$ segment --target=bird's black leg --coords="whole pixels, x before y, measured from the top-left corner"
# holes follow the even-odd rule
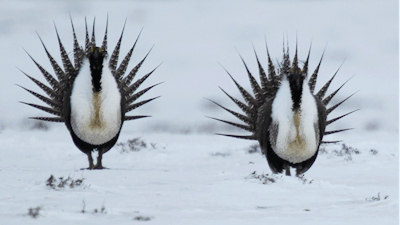
[[[285,170],[285,175],[287,176],[291,176],[290,169],[290,165],[288,163],[284,163],[283,167]]]
[[[297,165],[296,168],[296,176],[301,176],[299,175],[303,174],[304,170],[303,172],[303,167],[301,163]]]
[[[93,159],[91,153],[91,151],[90,151],[85,154],[87,154],[89,163],[89,166],[90,167],[86,168],[90,170],[94,168]]]
[[[106,169],[106,168],[102,166],[102,156],[105,150],[106,149],[99,149],[98,152],[97,162],[93,169]]]

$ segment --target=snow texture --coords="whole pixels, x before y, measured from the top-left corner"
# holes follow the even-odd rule
[[[0,224],[146,224],[230,224],[305,224],[309,225],[332,224],[399,224],[399,88],[399,39],[398,0],[327,1],[192,0],[168,1],[0,1],[1,94],[0,103]],[[140,31],[144,27],[129,64],[128,71],[142,59],[151,47],[155,46],[135,78],[139,78],[163,62],[161,66],[146,80],[144,86],[167,81],[142,97],[163,96],[131,113],[137,115],[149,115],[153,117],[124,123],[118,143],[123,143],[138,137],[155,146],[135,151],[121,151],[117,145],[103,156],[103,165],[111,169],[99,171],[79,170],[87,165],[87,157],[75,147],[68,131],[63,124],[35,123],[25,119],[31,116],[49,116],[43,112],[17,102],[22,101],[42,104],[39,100],[14,85],[41,90],[14,67],[19,68],[31,76],[45,83],[45,79],[21,47],[25,48],[49,73],[53,71],[35,31],[40,35],[50,53],[61,66],[59,47],[53,24],[55,23],[67,52],[72,52],[73,40],[69,12],[72,17],[80,46],[84,44],[85,34],[84,20],[87,16],[89,28],[92,20],[96,16],[96,33],[103,37],[108,13],[108,47],[115,47],[126,17],[127,21],[121,48],[121,57],[128,52]],[[312,39],[309,69],[313,71],[326,47],[316,86],[316,91],[331,77],[345,58],[345,62],[332,83],[328,94],[354,75],[332,100],[328,108],[356,91],[360,91],[329,115],[330,119],[359,108],[360,110],[328,126],[332,130],[354,127],[356,129],[324,137],[324,141],[344,140],[344,144],[322,145],[316,161],[302,179],[271,174],[264,156],[259,153],[248,154],[256,142],[222,137],[212,134],[232,131],[242,135],[248,135],[204,117],[209,116],[230,120],[233,116],[204,99],[208,98],[236,111],[240,110],[219,90],[218,85],[235,98],[242,99],[236,87],[218,63],[222,64],[247,91],[251,91],[246,70],[236,52],[243,57],[254,76],[259,72],[252,45],[265,69],[268,65],[265,43],[266,38],[270,55],[275,62],[282,57],[282,37],[288,38],[290,52],[293,57],[297,37],[299,62],[305,59]],[[52,174],[60,182],[60,177],[84,181],[80,186],[53,189],[45,184]]]

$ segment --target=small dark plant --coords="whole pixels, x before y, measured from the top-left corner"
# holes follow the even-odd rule
[[[275,183],[280,177],[272,175],[261,173],[263,174],[257,174],[256,170],[249,175],[247,179],[257,179],[261,181],[263,185],[264,184]]]
[[[46,123],[42,121],[35,120],[29,123],[29,130],[39,130],[48,131],[49,129],[48,123],[47,125]]]
[[[52,174],[46,181],[46,186],[47,186],[52,189],[58,190],[63,189],[66,187],[73,188],[77,187],[81,187],[83,182],[84,178],[73,180],[75,179],[70,178],[70,176],[67,177],[69,178],[64,179],[64,177],[61,177],[57,180]],[[57,182],[58,180],[58,184]]]
[[[41,215],[40,214],[41,207],[37,206],[38,207],[30,208],[28,210],[28,215],[32,217],[32,218],[36,218]]]
[[[366,201],[372,202],[373,201],[378,201],[382,200],[380,196],[380,195],[379,191],[377,197],[374,196],[370,198],[366,198]],[[387,199],[389,196],[385,196],[384,198],[383,196],[383,200]]]
[[[219,156],[224,157],[232,155],[228,152],[223,153],[221,152],[215,152],[217,153],[212,153],[209,155],[214,156]]]
[[[247,150],[247,153],[251,154],[256,153],[261,153],[260,147],[259,144],[253,144],[249,146]]]
[[[120,142],[116,144],[117,148],[119,148],[121,153],[135,152],[148,148],[149,145],[150,145],[151,149],[157,149],[157,144],[155,143],[151,143],[149,144],[140,138],[141,137],[137,137],[137,138],[130,139],[125,142]]]
[[[371,148],[370,153],[373,155],[377,155],[378,154],[378,150],[372,149]]]
[[[96,207],[94,210],[95,215],[97,213],[99,213],[106,214],[107,212],[105,207],[104,204],[103,204],[100,209],[99,211]]]
[[[309,180],[305,178],[304,174],[301,175],[296,177],[300,178],[298,179],[300,180],[304,183],[302,184],[312,184],[313,180],[314,179]]]
[[[134,220],[141,221],[148,221],[152,219],[150,217],[138,216],[134,218]]]
[[[86,206],[85,202],[86,201],[82,200],[82,206],[81,213],[85,214],[86,212],[85,208]]]
[[[356,148],[354,148],[345,144],[341,144],[341,149],[335,149],[332,151],[328,151],[325,147],[321,147],[319,150],[319,154],[330,154],[338,157],[342,157],[347,161],[352,161],[352,156],[355,155],[361,154],[361,152]]]
[[[107,212],[105,207],[104,204],[103,204],[100,209],[100,210],[96,208],[94,209],[93,210],[93,214],[101,213],[102,214],[106,214]],[[82,207],[80,212],[83,214],[87,213],[89,211],[86,211],[86,204],[84,200],[82,200]]]

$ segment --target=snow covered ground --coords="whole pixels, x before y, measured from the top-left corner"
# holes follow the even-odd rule
[[[111,224],[147,223],[152,224],[266,224],[270,223],[327,224],[399,224],[399,160],[398,129],[399,124],[398,67],[398,1],[191,1],[0,1],[1,92],[0,103],[0,224]],[[36,90],[33,83],[20,72],[15,67],[40,80],[44,80],[22,48],[26,50],[48,70],[52,71],[35,31],[40,35],[53,56],[60,62],[53,21],[68,52],[73,50],[69,13],[72,17],[80,44],[84,44],[84,16],[90,23],[96,15],[96,33],[99,41],[103,35],[107,12],[109,16],[109,48],[114,47],[126,17],[127,21],[121,53],[126,54],[143,26],[143,32],[134,53],[130,69],[156,44],[139,74],[143,75],[162,62],[161,67],[144,83],[143,87],[162,81],[167,81],[145,95],[143,99],[161,95],[163,97],[130,114],[148,114],[154,117],[124,124],[119,143],[124,143],[133,138],[140,137],[147,143],[147,147],[133,152],[121,152],[121,147],[115,147],[104,156],[103,163],[110,170],[96,171],[79,170],[88,166],[86,156],[76,149],[64,125],[51,123],[48,130],[34,128],[24,117],[46,115],[17,101],[40,103],[33,96],[13,84],[18,84]],[[315,164],[302,179],[272,174],[263,155],[247,152],[255,142],[216,136],[212,132],[229,132],[228,128],[205,117],[210,116],[234,121],[231,115],[211,105],[205,97],[237,110],[217,86],[239,98],[239,94],[234,85],[218,63],[222,64],[245,88],[250,89],[246,74],[237,52],[241,54],[255,75],[257,70],[252,44],[266,67],[265,38],[272,58],[280,58],[282,49],[282,39],[287,34],[292,54],[297,36],[299,47],[299,57],[304,60],[312,39],[310,69],[314,69],[327,43],[317,88],[330,78],[345,58],[345,62],[332,85],[332,90],[354,75],[335,99],[336,102],[358,90],[357,94],[337,110],[332,117],[360,108],[358,112],[333,124],[328,129],[355,127],[351,132],[329,136],[326,140],[344,140],[347,150],[341,144],[323,146]],[[52,175],[57,179],[54,183],[59,184],[59,178],[84,179],[82,184],[64,188],[46,186],[47,179]],[[40,207],[37,218],[32,218],[36,207]]]

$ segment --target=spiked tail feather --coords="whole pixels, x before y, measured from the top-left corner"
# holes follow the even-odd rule
[[[117,43],[117,44],[114,49],[109,61],[109,68],[112,70],[110,71],[114,71],[116,70],[119,54],[121,43],[125,27],[126,21],[125,21],[121,34],[121,35]]]
[[[18,86],[22,88],[30,93],[36,97],[41,100],[45,103],[50,106],[56,110],[61,112],[62,111],[62,107],[59,103],[52,100],[35,92],[32,91],[21,86],[17,85]]]
[[[65,122],[64,119],[63,119],[59,117],[29,117],[29,119],[42,120],[42,121],[53,122]]]
[[[239,119],[247,124],[252,125],[254,124],[248,119],[249,118],[241,114],[228,109],[217,103],[216,102],[209,99],[206,100],[208,100],[222,108],[230,113]]]
[[[126,104],[128,105],[134,102],[135,101],[145,93],[154,87],[162,83],[158,83],[158,84],[153,85],[133,95],[126,100]]]
[[[144,58],[132,69],[128,75],[124,77],[122,82],[121,83],[126,87],[128,87],[130,85],[136,74],[147,57],[152,49],[153,48],[151,48]],[[156,68],[147,75],[146,75],[147,77],[157,69],[160,65],[159,64]]]
[[[147,103],[156,99],[160,97],[160,96],[146,100],[130,105],[126,107],[125,112],[126,113],[131,111]]]
[[[354,92],[353,94],[349,96],[345,99],[335,105],[331,107],[326,110],[326,114],[328,115],[340,105],[343,103],[355,94]]]
[[[19,102],[27,105],[28,105],[41,110],[51,114],[55,115],[59,117],[62,117],[62,112],[59,111],[52,108],[42,106],[34,104],[23,102]]]
[[[124,74],[126,70],[130,59],[137,42],[140,36],[141,32],[140,32],[134,44],[123,60],[118,68],[115,72],[114,75],[117,80],[120,80],[123,75]]]
[[[55,73],[61,86],[63,86],[65,82],[66,76],[64,72],[58,64],[50,54],[45,46],[43,41],[42,40],[38,34],[38,36],[39,38],[50,62]]]
[[[143,118],[152,117],[150,116],[125,116],[124,119],[124,121],[134,120]]]
[[[255,136],[251,135],[246,136],[244,135],[234,135],[224,134],[216,133],[214,134],[224,136],[237,138],[241,139],[252,140],[257,140],[257,138]]]
[[[102,49],[105,51],[107,51],[107,41],[108,25],[108,16],[107,14],[107,18],[105,32],[101,48]]]
[[[327,121],[326,124],[328,125],[342,118],[355,112],[361,109],[357,109],[357,110],[352,111],[343,115]]]
[[[325,131],[324,135],[328,135],[341,132],[353,129],[354,128],[346,128],[348,129],[343,129],[331,131]]]
[[[308,85],[309,85],[311,93],[314,93],[315,86],[318,74],[321,64],[325,51],[325,49],[316,68],[310,78],[309,81]]]
[[[229,121],[217,119],[212,117],[208,117],[208,118],[213,119],[218,121],[223,122],[225,123],[239,128],[250,132],[254,132],[254,128],[250,126],[240,124],[231,122]]]
[[[256,102],[257,105],[262,102],[263,94],[261,88],[255,79],[252,75],[247,66],[245,62],[241,56],[240,57],[246,69],[250,82],[253,92],[255,96]]]

